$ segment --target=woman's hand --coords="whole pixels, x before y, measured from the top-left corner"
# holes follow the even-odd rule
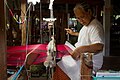
[[[79,34],[78,32],[74,32],[72,29],[66,28],[65,29],[67,33],[68,34],[76,36],[80,35]]]
[[[71,56],[76,60],[80,59],[81,56],[82,58],[83,53],[86,53],[87,51],[87,47],[85,46],[81,46],[77,48],[72,52]]]
[[[81,48],[77,48],[72,52],[71,57],[72,55],[73,59],[78,60],[80,59],[82,53]]]
[[[71,29],[67,28],[65,28],[65,29],[67,33],[68,34],[73,35],[74,33]]]

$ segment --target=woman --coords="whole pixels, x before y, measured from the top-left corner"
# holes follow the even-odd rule
[[[80,60],[80,58],[84,53],[84,55],[88,54],[93,55],[92,57],[93,67],[93,71],[97,71],[98,70],[102,67],[103,61],[103,55],[104,39],[104,31],[102,26],[100,22],[96,19],[94,17],[92,14],[92,11],[89,5],[85,3],[81,3],[83,4],[77,4],[74,9],[74,13],[78,22],[79,22],[83,25],[82,29],[78,32],[80,33],[71,32],[73,31],[70,29],[65,29],[69,34],[78,36],[78,40],[76,44],[75,43],[76,49],[71,53],[71,57],[72,55],[73,59],[78,60]],[[81,73],[82,76],[83,74],[83,76],[87,74],[87,75],[89,74],[90,76],[90,72],[86,72],[89,71],[91,71],[91,69],[87,68],[87,71],[80,71],[84,73]],[[82,80],[90,80],[90,78],[85,78]],[[83,70],[85,69],[82,69],[83,68],[87,66],[82,67],[84,66],[81,66],[81,69]],[[70,80],[66,78],[65,80]],[[56,79],[59,80],[63,80],[61,79]],[[74,73],[73,74],[75,77]],[[72,80],[74,80],[73,78]]]

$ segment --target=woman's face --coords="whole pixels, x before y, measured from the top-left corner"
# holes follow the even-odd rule
[[[79,21],[77,22],[79,22],[83,25],[88,25],[91,19],[91,14],[90,16],[89,12],[87,12],[81,8],[77,9],[75,9],[74,12],[75,15],[77,20]]]

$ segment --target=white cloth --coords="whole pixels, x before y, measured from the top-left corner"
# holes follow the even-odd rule
[[[57,63],[58,65],[63,71],[64,72],[69,76],[71,80],[80,80],[80,60],[77,61],[75,60],[69,55],[70,56],[63,56],[61,61],[60,61]]]

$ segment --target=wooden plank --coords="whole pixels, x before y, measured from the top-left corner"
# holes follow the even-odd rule
[[[22,41],[21,45],[25,45],[26,43],[26,20],[22,25],[21,23],[22,31]],[[21,17],[23,21],[25,18],[25,14],[23,13],[26,13],[26,0],[21,0]]]
[[[7,67],[6,62],[6,36],[5,23],[5,14],[4,10],[5,12],[4,0],[0,0],[0,11],[1,9],[0,14],[0,80],[7,80],[7,76],[6,71]]]

